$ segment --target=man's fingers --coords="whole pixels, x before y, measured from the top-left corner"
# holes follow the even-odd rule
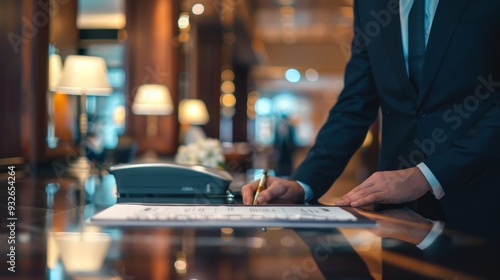
[[[366,191],[370,189],[378,186],[378,184],[376,184],[380,181],[377,178],[379,177],[377,173],[374,173],[368,178],[352,190],[349,193],[349,194],[354,195],[359,195],[360,193],[364,194],[362,193],[366,194]]]
[[[253,201],[254,195],[258,185],[258,181],[254,181],[242,187],[241,192],[243,200],[243,202],[245,205],[249,205],[253,204]]]
[[[367,201],[367,197],[371,197],[377,192],[371,189],[364,191],[360,191],[355,194],[348,194],[343,197],[338,201],[337,201],[336,205],[341,206],[348,206],[357,207],[364,206]]]
[[[266,181],[266,188],[260,192],[256,202],[257,204],[278,203],[294,203],[298,202],[303,201],[304,197],[304,191],[302,187],[295,181],[288,180],[280,178],[269,176]],[[243,204],[249,205],[253,204],[253,199],[259,182],[258,181],[247,184],[242,188]]]
[[[368,201],[365,199],[373,194],[381,192],[380,186],[373,181],[370,177],[341,198],[340,200],[336,202],[336,205],[341,206],[346,206],[359,207],[367,205]]]
[[[409,169],[393,171],[376,172],[366,180],[343,197],[336,203],[340,206],[346,206],[359,207],[376,203],[400,203],[414,200],[420,197],[430,190],[431,188],[424,176],[416,166]]]
[[[259,196],[257,199],[257,204],[263,204],[268,203],[273,200],[279,197],[281,197],[286,190],[283,185],[276,182],[271,183],[272,182],[267,182],[270,183],[267,188],[259,194]]]
[[[373,193],[366,196],[360,198],[351,202],[351,207],[361,207],[373,204],[377,202],[379,202],[380,198],[379,197],[379,193],[377,192],[378,193]]]
[[[268,177],[264,187],[264,190],[259,193],[257,200],[257,204],[264,204],[271,200],[275,198],[275,192],[273,191],[273,187],[275,178],[270,176]],[[252,205],[255,195],[255,193],[258,187],[260,180],[256,180],[242,187],[241,193],[242,191],[243,203],[246,205]],[[268,190],[271,189],[271,191]]]
[[[369,177],[368,179],[364,181],[359,185],[343,196],[340,202],[345,202],[343,203],[349,204],[354,200],[355,200],[369,193],[371,188],[375,185]]]

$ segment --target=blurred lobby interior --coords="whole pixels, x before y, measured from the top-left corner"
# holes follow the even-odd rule
[[[96,213],[120,202],[154,204],[164,200],[174,204],[241,204],[241,186],[262,176],[262,169],[270,169],[278,176],[287,177],[304,159],[344,86],[344,70],[350,58],[353,38],[353,0],[0,0],[0,179],[4,191],[0,195],[0,255],[5,268],[0,271],[0,279],[192,279],[497,279],[499,254],[497,221],[492,221],[484,240],[474,232],[460,231],[441,221],[432,221],[406,208],[376,211],[372,205],[347,211],[374,221],[369,226],[320,220],[321,227],[308,229],[308,221],[298,223],[295,215],[286,218],[293,224],[250,225],[241,214],[242,222],[217,215],[210,216],[211,226],[193,227],[184,215],[170,215],[181,221],[177,225],[158,223],[151,226],[98,226],[87,223]],[[157,174],[127,176],[139,193],[121,195],[111,167],[124,163],[159,163],[199,164],[217,168],[218,172],[232,175],[232,185],[212,197],[210,182],[202,181],[201,192],[183,196],[167,192],[191,187],[186,183],[188,176],[180,172],[167,179]],[[320,205],[304,205],[305,219],[311,219],[307,207],[337,208],[337,200],[377,170],[380,140],[380,113],[359,148],[331,188],[317,201]],[[463,35],[471,35],[484,21],[471,19]],[[166,193],[150,191],[148,180]],[[266,213],[256,219],[283,219]],[[148,211],[139,222],[153,221]],[[463,225],[475,227],[474,221],[466,219]],[[456,0],[440,1],[453,7]],[[252,210],[265,205],[244,207]],[[197,165],[192,170],[206,170]]]
[[[288,175],[300,162],[314,142],[315,137],[343,87],[343,70],[350,56],[350,43],[352,39],[352,0],[79,0],[0,1],[1,16],[0,33],[3,39],[0,43],[2,58],[0,81],[2,92],[2,134],[0,138],[0,161],[3,166],[14,164],[27,173],[55,171],[56,166],[70,167],[82,154],[93,166],[104,170],[113,164],[143,160],[174,161],[181,145],[206,138],[219,140],[224,157],[224,168],[231,172],[243,174],[249,169],[260,168],[274,169],[282,176]],[[59,82],[68,57],[73,55],[102,57],[105,61],[110,90],[105,94],[92,94],[88,88],[79,93],[63,92]],[[378,127],[375,123],[364,142],[329,195],[340,196],[375,171],[378,153]],[[155,111],[155,106],[134,110],[138,103],[139,87],[150,84],[166,86],[168,109]],[[186,114],[180,103],[196,99],[206,106],[202,120],[191,119],[198,111]]]

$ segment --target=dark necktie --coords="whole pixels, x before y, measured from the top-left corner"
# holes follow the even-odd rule
[[[412,84],[417,91],[419,91],[422,79],[425,53],[425,28],[424,24],[425,12],[425,0],[415,0],[409,15],[408,24],[409,45],[408,54],[409,77]]]

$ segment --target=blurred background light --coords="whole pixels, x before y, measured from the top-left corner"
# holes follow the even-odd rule
[[[234,106],[236,103],[236,97],[231,93],[226,93],[220,96],[220,102],[223,106],[230,107]]]
[[[222,83],[221,87],[221,91],[225,93],[234,93],[235,89],[235,86],[233,82],[231,81],[226,81]]]
[[[204,6],[202,4],[198,3],[198,4],[193,5],[192,9],[192,13],[196,15],[200,15],[204,13]]]
[[[313,81],[313,82],[318,80],[319,78],[319,74],[317,70],[313,69],[307,69],[305,73],[306,80]]]
[[[266,97],[262,97],[258,99],[255,104],[255,111],[258,115],[263,116],[271,115],[273,107],[273,102],[270,98]]]
[[[301,78],[301,75],[299,71],[293,68],[291,68],[287,70],[285,74],[285,78],[290,82],[294,83],[298,82]]]
[[[187,13],[182,13],[179,17],[178,22],[178,26],[180,29],[184,29],[188,27],[189,27],[189,14]]]
[[[230,81],[234,80],[234,73],[231,69],[227,69],[223,71],[222,71],[221,75],[221,79],[224,81]]]
[[[285,115],[287,116],[293,114],[298,107],[299,109],[299,103],[297,99],[294,94],[288,93],[282,93],[277,95],[273,98],[274,108],[274,112],[279,115]]]

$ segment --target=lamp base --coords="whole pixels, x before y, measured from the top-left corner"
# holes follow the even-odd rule
[[[149,150],[148,150],[141,156],[137,158],[136,162],[149,163],[161,162],[161,160],[155,151],[156,150],[151,149]]]
[[[147,151],[146,152],[144,155],[145,160],[146,159],[150,159],[154,160],[158,159],[158,155],[157,154],[154,150],[151,149]]]
[[[91,165],[88,159],[85,157],[80,156],[76,161],[70,164],[70,173],[71,173],[79,178],[83,179],[88,177],[90,173],[91,169]]]
[[[203,140],[207,138],[207,137],[202,128],[198,126],[189,126],[184,132],[183,138],[182,141],[185,145],[196,143],[201,140]]]

